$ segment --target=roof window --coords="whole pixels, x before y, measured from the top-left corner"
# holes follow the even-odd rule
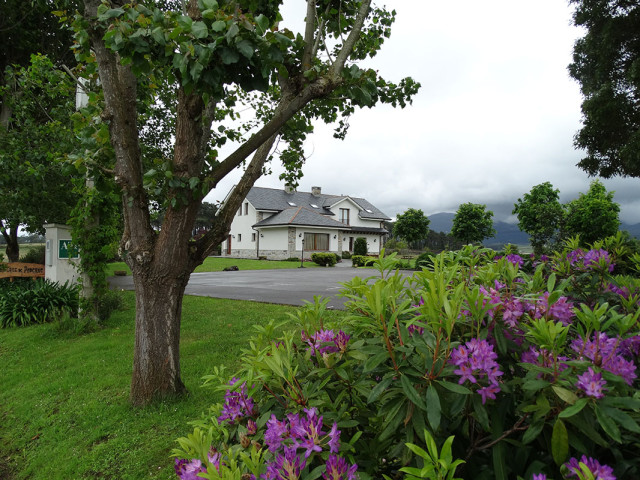
[[[369,213],[373,213],[373,211],[369,209],[365,209],[365,211]]]
[[[310,204],[311,207],[315,209],[316,209],[320,208],[315,204]]]
[[[292,202],[288,201],[290,202],[286,202],[291,206],[293,207],[297,206],[296,203]]]

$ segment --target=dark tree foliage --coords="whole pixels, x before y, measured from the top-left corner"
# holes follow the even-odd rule
[[[453,220],[451,234],[465,243],[479,243],[486,239],[494,236],[497,233],[493,227],[493,212],[486,209],[486,205],[469,203],[465,203],[460,205]]]
[[[569,67],[570,75],[579,82],[584,99],[582,104],[583,126],[575,138],[575,146],[586,151],[586,156],[577,165],[591,175],[599,175],[606,178],[617,176],[640,177],[640,96],[638,90],[640,86],[640,5],[637,1],[623,0],[570,0],[576,7],[574,14],[574,24],[586,29],[586,35],[577,41],[574,48],[573,62]]]
[[[530,235],[530,242],[536,255],[540,255],[553,244],[564,216],[564,210],[559,201],[559,190],[555,189],[549,181],[533,187],[529,193],[525,193],[523,197],[516,202],[512,213],[517,215],[519,229]]]
[[[603,184],[596,180],[591,183],[589,191],[585,194],[580,193],[579,198],[568,203],[566,207],[566,215],[562,230],[563,236],[567,237],[579,235],[581,244],[586,245],[591,244],[596,241],[616,234],[619,228],[619,204],[613,201],[614,192],[608,192]]]
[[[414,243],[425,238],[429,231],[430,220],[424,215],[423,211],[419,209],[409,208],[403,213],[398,215],[395,223],[393,227],[393,234],[405,240],[410,244]]]

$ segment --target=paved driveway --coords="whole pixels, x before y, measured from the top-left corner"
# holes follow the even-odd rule
[[[328,268],[301,268],[291,269],[193,273],[186,289],[186,294],[211,297],[254,301],[279,304],[302,305],[304,300],[313,301],[314,295],[331,296],[329,306],[338,309],[343,308],[344,300],[336,297],[341,287],[338,283],[347,281],[357,276],[363,277],[378,276],[378,271],[371,269],[362,269],[338,267]],[[124,277],[111,277],[109,281],[113,287],[133,290],[133,280],[131,276]]]

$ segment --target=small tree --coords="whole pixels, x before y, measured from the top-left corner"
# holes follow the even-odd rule
[[[551,246],[557,234],[564,215],[564,210],[559,201],[559,190],[555,189],[549,181],[539,185],[534,186],[529,193],[524,194],[523,198],[516,202],[512,213],[517,215],[519,229],[530,235],[530,242],[536,255],[540,255]]]
[[[486,205],[481,204],[465,203],[460,206],[454,217],[451,233],[457,238],[466,243],[480,243],[485,239],[493,237],[496,233],[493,227],[493,212],[486,209]]]
[[[368,252],[366,239],[362,237],[357,237],[354,243],[354,255],[359,255],[363,256],[367,255]]]
[[[608,236],[615,235],[620,225],[619,216],[620,206],[613,200],[614,192],[607,192],[605,187],[600,181],[596,180],[591,183],[589,191],[585,194],[580,194],[578,199],[573,200],[566,205],[566,214],[562,231],[564,237],[579,235],[581,244],[586,245]]]
[[[393,227],[393,235],[401,238],[405,240],[411,245],[411,244],[426,238],[428,234],[430,221],[424,214],[422,210],[418,209],[409,208],[402,214],[398,214]]]

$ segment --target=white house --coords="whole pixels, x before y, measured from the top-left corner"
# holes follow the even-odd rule
[[[222,245],[222,255],[237,258],[252,258],[285,259],[293,257],[301,258],[304,245],[304,258],[310,258],[311,254],[317,252],[328,252],[341,253],[346,250],[352,252],[355,239],[361,236],[367,240],[368,252],[374,255],[378,254],[385,235],[388,234],[383,225],[383,221],[391,219],[365,199],[341,195],[332,195],[322,194],[320,187],[312,187],[312,192],[298,192],[288,186],[283,190],[257,187],[253,187],[243,202],[232,223],[230,233],[227,239]]]

